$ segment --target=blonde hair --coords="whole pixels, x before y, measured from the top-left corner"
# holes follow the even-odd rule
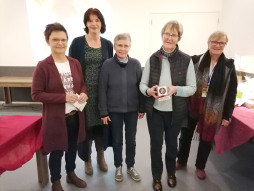
[[[227,44],[228,40],[228,37],[226,33],[222,31],[216,31],[214,32],[209,36],[208,41],[208,45],[210,41],[211,43],[212,38],[214,40],[218,40],[224,37],[225,37],[226,41]]]

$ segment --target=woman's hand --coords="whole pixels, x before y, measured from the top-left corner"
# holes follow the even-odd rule
[[[72,94],[66,94],[66,102],[73,103],[77,101],[78,100],[78,96],[76,94],[70,93]]]
[[[230,122],[227,120],[223,119],[221,125],[224,126],[228,126]]]
[[[109,116],[108,116],[101,118],[101,119],[104,125],[108,125],[108,124],[111,120]]]
[[[158,85],[156,85],[150,88],[148,88],[146,92],[148,96],[151,96],[155,98],[159,98],[163,96],[158,96],[157,89]]]
[[[167,95],[168,96],[172,96],[172,95],[177,93],[177,86],[174,86],[170,85],[166,87],[170,90],[169,91]]]
[[[88,100],[88,96],[84,93],[82,92],[79,96],[78,101],[79,103],[83,103],[87,101]]]
[[[138,119],[142,119],[143,118],[145,113],[138,113]]]

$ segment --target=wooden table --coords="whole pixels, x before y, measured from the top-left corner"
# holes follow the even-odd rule
[[[12,102],[11,90],[9,89],[12,87],[31,87],[32,85],[32,77],[28,77],[10,76],[4,76],[0,77],[0,87],[3,87],[4,89],[4,93],[5,103],[7,104],[11,104]]]
[[[31,159],[36,151],[38,180],[43,187],[49,182],[48,167],[47,160],[47,156],[42,154],[41,150],[42,146],[42,127],[41,129],[42,120],[41,116],[35,116],[13,115],[1,115],[0,122],[0,174],[7,170],[14,170],[20,167]]]

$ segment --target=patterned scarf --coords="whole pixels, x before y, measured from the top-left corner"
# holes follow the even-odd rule
[[[190,98],[189,110],[191,117],[198,119],[198,124],[197,131],[201,136],[203,141],[213,141],[217,126],[218,126],[221,121],[218,120],[221,114],[223,109],[222,104],[222,97],[224,86],[225,65],[226,59],[224,54],[221,55],[215,68],[213,73],[208,92],[206,97],[202,97],[202,91],[204,87],[207,87],[211,59],[208,50],[204,55],[197,70],[196,76],[197,84],[197,90],[195,94]]]

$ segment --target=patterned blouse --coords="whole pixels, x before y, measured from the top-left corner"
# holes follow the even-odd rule
[[[102,49],[100,48],[93,48],[89,46],[86,40],[85,41],[85,46],[84,63],[81,63],[83,75],[84,75],[84,80],[87,86],[88,100],[87,104],[85,108],[86,124],[89,127],[95,126],[102,125],[102,123],[99,112],[98,107],[98,92],[99,74],[101,69],[102,63]]]

